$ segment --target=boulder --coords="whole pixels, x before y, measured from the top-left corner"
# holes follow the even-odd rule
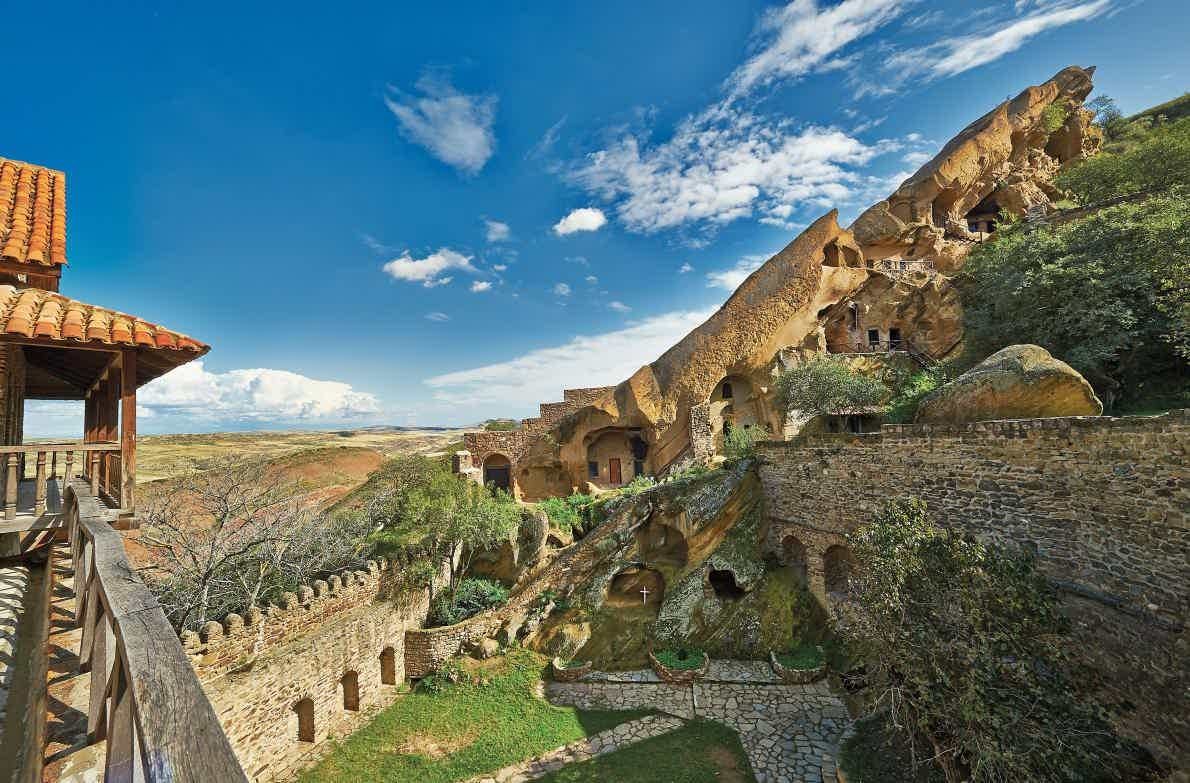
[[[1077,371],[1036,345],[1014,345],[1000,350],[970,370],[926,396],[919,405],[915,420],[919,423],[958,423],[989,420],[1101,415],[1103,407],[1090,385]]]
[[[500,645],[495,639],[489,638],[482,638],[471,645],[470,653],[472,657],[479,660],[483,660],[491,658],[499,654],[500,650]]]

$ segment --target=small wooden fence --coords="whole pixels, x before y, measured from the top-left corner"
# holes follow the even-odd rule
[[[81,671],[90,671],[90,697],[88,713],[88,740],[93,743],[106,740],[105,783],[228,783],[247,780],[175,633],[159,604],[129,565],[120,534],[109,526],[114,513],[101,507],[87,482],[76,480],[66,482],[63,510],[70,537],[76,598],[76,623],[83,628],[79,654]]]

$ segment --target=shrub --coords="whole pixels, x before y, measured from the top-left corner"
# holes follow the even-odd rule
[[[1054,183],[1071,193],[1084,205],[1138,193],[1160,191],[1190,183],[1190,117],[1175,122],[1131,123],[1129,128],[1136,141],[1121,145],[1118,152],[1105,151],[1059,174]]]
[[[732,428],[726,434],[724,440],[724,454],[725,460],[729,465],[733,465],[741,461],[755,458],[755,443],[767,435],[767,430],[759,426],[738,426]]]
[[[629,497],[635,496],[656,485],[656,481],[652,476],[638,475],[628,484],[621,488],[620,493],[622,496]]]
[[[885,421],[891,424],[908,423],[913,421],[918,405],[924,397],[946,381],[946,373],[940,369],[925,369],[914,372],[893,384],[894,391],[888,405]]]
[[[453,625],[491,608],[503,605],[508,600],[509,590],[499,583],[488,579],[467,578],[460,581],[453,592],[447,591],[439,594],[434,600],[428,620],[431,627]]]
[[[1069,111],[1065,105],[1055,103],[1049,105],[1043,110],[1042,117],[1043,126],[1047,132],[1052,133],[1061,128],[1065,123],[1069,115]]]
[[[1051,228],[1005,230],[972,252],[958,280],[962,293],[966,342],[969,353],[980,358],[1011,344],[1032,343],[1042,346],[1086,376],[1106,405],[1144,392],[1144,384],[1161,378],[1185,378],[1186,361],[1190,358],[1190,271],[1190,198],[1173,192],[1138,203],[1123,204],[1100,210],[1086,218]]]
[[[705,652],[698,648],[688,647],[690,648],[665,649],[654,653],[655,658],[668,669],[679,670],[693,670],[698,669],[704,664]]]

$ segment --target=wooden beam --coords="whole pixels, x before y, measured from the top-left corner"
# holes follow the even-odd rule
[[[61,270],[60,266],[46,266],[8,261],[0,261],[0,272],[46,278],[57,278],[61,276]],[[58,290],[55,286],[54,291]]]
[[[123,352],[121,371],[121,430],[120,434],[121,448],[121,471],[122,481],[120,507],[129,511],[135,511],[136,437],[137,433],[136,410],[136,393],[137,353],[134,349]]]
[[[89,396],[99,388],[100,384],[108,380],[112,374],[112,370],[117,366],[121,359],[122,352],[113,352],[112,356],[96,379],[87,390],[86,394]]]

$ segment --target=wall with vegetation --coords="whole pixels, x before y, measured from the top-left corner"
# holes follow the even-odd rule
[[[937,522],[985,537],[1036,549],[1042,569],[1062,588],[1075,626],[1073,650],[1091,666],[1107,696],[1128,709],[1121,728],[1181,767],[1190,767],[1190,676],[1185,664],[1190,644],[1185,627],[1190,615],[1190,499],[1186,468],[1190,446],[1190,411],[1177,411],[1159,417],[1071,418],[986,422],[958,426],[886,425],[878,435],[828,436],[759,444],[760,474],[769,514],[768,539],[775,547],[784,535],[797,534],[811,551],[809,573],[821,596],[824,564],[813,550],[845,543],[845,534],[866,521],[890,498],[913,495],[926,501]]]

